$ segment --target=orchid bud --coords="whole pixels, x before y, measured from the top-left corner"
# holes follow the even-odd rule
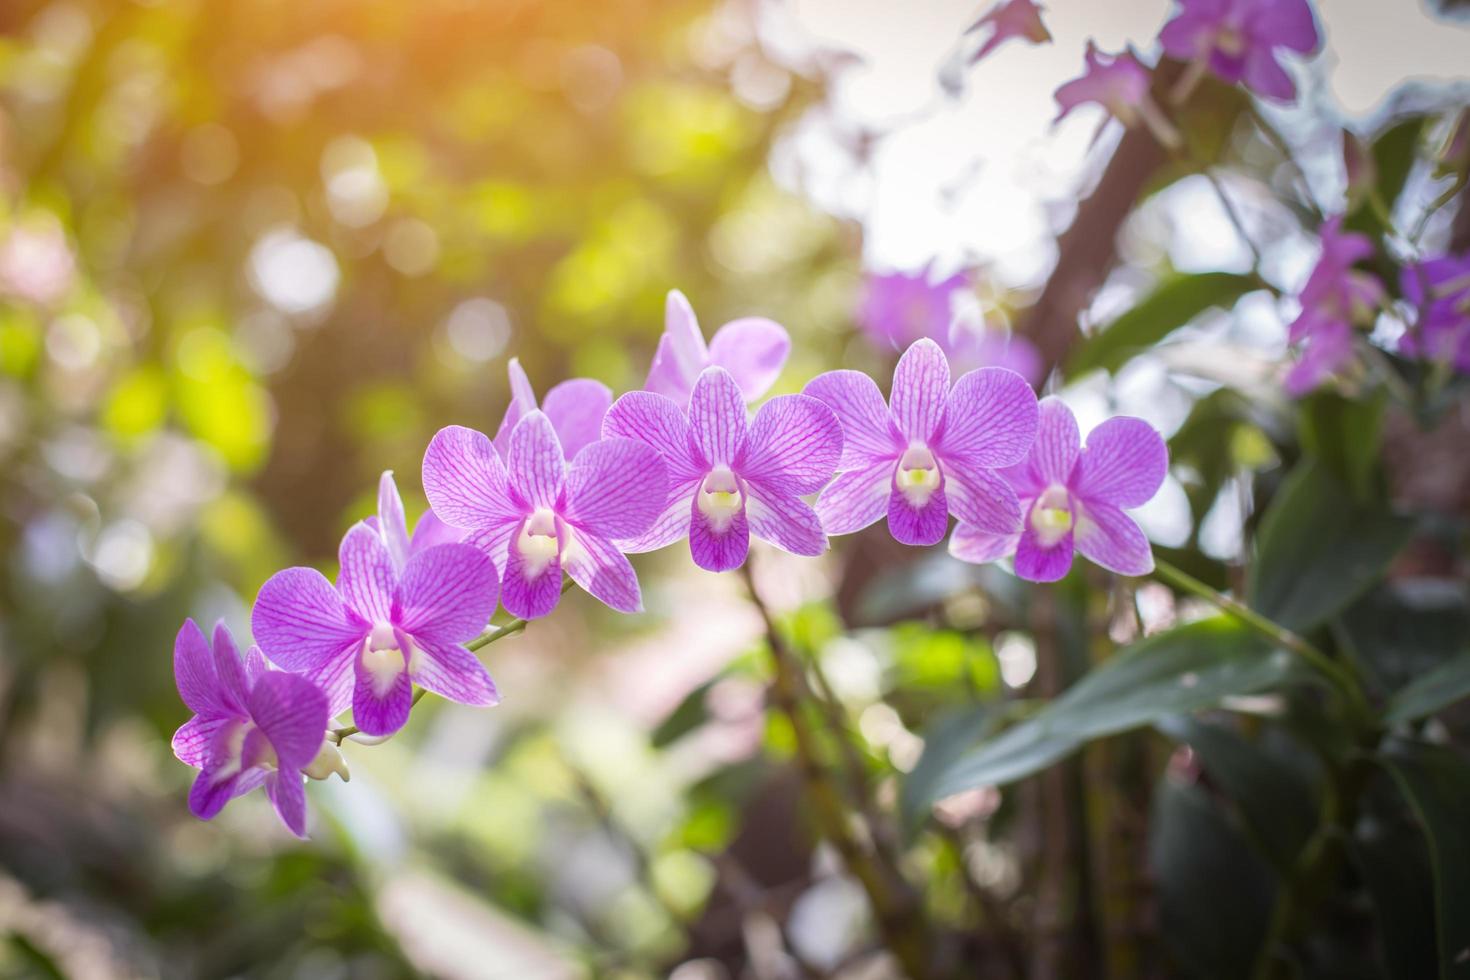
[[[336,773],[345,782],[350,780],[350,773],[344,758],[337,745],[330,740],[324,740],[317,754],[310,764],[301,771],[309,778],[320,781],[326,780],[331,774]]]

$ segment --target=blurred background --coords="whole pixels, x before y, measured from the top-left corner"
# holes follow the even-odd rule
[[[1071,259],[1060,241],[1121,139],[1090,106],[1053,128],[1052,90],[1081,70],[1084,40],[1147,51],[1171,8],[1165,0],[1056,1],[1047,8],[1052,46],[1010,45],[971,68],[973,2],[622,0],[4,0],[0,29],[0,975],[95,977],[636,977],[887,976],[863,892],[804,827],[789,727],[763,713],[762,625],[737,579],[697,571],[681,548],[639,559],[648,614],[623,619],[574,594],[552,618],[485,652],[505,703],[487,712],[425,701],[404,733],[382,746],[346,746],[352,780],[310,784],[311,843],[282,832],[259,793],[203,825],[184,806],[192,772],[172,758],[166,739],[187,714],[172,686],[171,641],[185,615],[248,632],[248,607],[263,579],[289,563],[333,569],[339,535],[371,509],[378,473],[393,468],[413,514],[423,509],[418,463],[431,433],[453,422],[493,431],[507,400],[506,359],[519,356],[539,390],[572,375],[637,388],[661,329],[665,292],[682,288],[709,331],[735,316],[770,315],[790,329],[795,347],[779,391],[839,365],[886,373],[895,353],[859,326],[865,275],[895,271],[969,274],[956,312],[1035,360],[1038,385],[1086,326],[1106,322],[1168,273],[1252,269],[1283,290],[1300,286],[1316,253],[1265,139],[1236,125],[1243,96],[1218,89],[1221,178],[1263,254],[1257,262],[1203,175],[1160,171],[1141,203],[1120,201],[1117,257],[1059,314],[1051,290]],[[819,660],[865,751],[882,806],[923,750],[922,732],[946,706],[1035,684],[1037,639],[1004,616],[1019,586],[1002,571],[964,569],[941,554],[908,556],[860,534],[817,562],[759,552],[755,569],[797,642]],[[1263,110],[1290,138],[1314,199],[1341,209],[1340,127],[1371,134],[1463,104],[1470,95],[1470,30],[1461,11],[1403,0],[1323,0],[1324,54],[1292,64],[1301,104]],[[1172,436],[1223,383],[1258,392],[1280,372],[1286,319],[1265,290],[1196,317],[1177,344],[1066,387],[1085,429],[1108,413],[1140,414]],[[1154,541],[1218,578],[1238,555],[1251,504],[1241,472],[1270,469],[1284,452],[1268,404],[1233,432],[1223,472],[1177,471],[1142,519]],[[936,917],[962,920],[972,900],[1003,921],[1040,915],[1027,864],[1037,847],[1023,822],[967,840],[925,835],[906,853]],[[1468,487],[1458,470],[1428,489],[1463,507]],[[1423,167],[1405,175],[1408,211],[1434,187]],[[958,822],[1002,806],[994,792],[966,800]],[[1167,591],[1146,608],[1173,616]],[[1429,237],[1454,234],[1448,211]]]

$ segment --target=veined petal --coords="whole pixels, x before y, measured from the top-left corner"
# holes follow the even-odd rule
[[[432,439],[426,451],[423,464],[424,491],[439,518],[456,527],[467,528],[492,527],[519,516],[519,509],[510,496],[506,465],[483,433],[461,426],[449,426],[440,430]]]
[[[671,486],[663,507],[647,531],[636,537],[617,541],[618,546],[624,553],[635,554],[658,550],[688,536],[690,531],[691,505],[703,479],[701,474]]]
[[[1014,568],[1018,577],[1035,582],[1054,582],[1064,578],[1069,571],[1073,560],[1074,534],[1069,532],[1051,545],[1044,544],[1034,530],[1028,527],[1022,534],[1016,549]]]
[[[732,376],[722,368],[712,367],[706,369],[695,382],[689,405],[689,423],[694,446],[708,465],[732,465],[745,449],[748,425],[746,405],[740,389]]]
[[[378,672],[371,670],[360,655],[353,662],[353,673],[357,675],[353,688],[353,723],[367,735],[391,735],[406,724],[413,706],[413,682],[409,678],[407,660],[403,660],[403,668],[385,681]],[[314,747],[311,754],[317,754]]]
[[[746,516],[750,534],[792,554],[807,556],[818,556],[827,550],[828,542],[817,513],[797,496],[787,493],[780,488],[754,480],[747,480],[745,484],[747,493]]]
[[[1026,461],[1018,467],[1020,479],[1011,482],[1024,484],[1024,489],[1038,492],[1051,485],[1067,486],[1081,452],[1081,437],[1074,415],[1064,402],[1054,396],[1040,401],[1038,408],[1038,426],[1034,445]]]
[[[560,554],[554,555],[548,561],[532,563],[517,544],[525,527],[525,520],[516,527],[507,550],[508,560],[502,584],[502,605],[514,616],[525,619],[538,618],[547,614],[558,604],[562,582]]]
[[[975,370],[962,376],[948,395],[942,427],[934,441],[944,457],[962,457],[976,465],[993,468],[1012,465],[1024,459],[1037,438],[1038,408],[1034,392],[1020,375],[1007,369],[994,367]]]
[[[744,454],[734,467],[743,478],[759,481],[788,495],[815,493],[831,480],[842,453],[842,429],[834,413],[818,399],[804,395],[787,395],[773,398],[758,410],[750,427]]]
[[[499,582],[494,565],[484,553],[469,544],[445,544],[420,552],[411,558],[397,587],[391,615],[392,621],[411,636],[448,644],[463,642],[479,634],[493,614],[497,602]]]
[[[582,588],[609,607],[624,613],[642,612],[641,592],[635,572],[627,558],[611,540],[583,528],[574,528],[571,532],[571,539],[563,555],[563,569]]]
[[[219,683],[219,689],[227,705],[231,707],[237,716],[244,716],[248,705],[248,694],[251,684],[239,651],[225,623],[222,619],[216,624],[213,635],[214,666]]]
[[[415,638],[414,642],[420,650],[420,656],[416,662],[412,679],[425,689],[454,702],[475,706],[491,706],[499,703],[499,693],[485,666],[470,652],[457,644],[440,644]]]
[[[749,528],[745,510],[743,506],[719,524],[700,511],[697,492],[690,504],[690,548],[693,559],[698,566],[709,571],[720,572],[739,568],[744,562],[749,550]]]
[[[853,533],[874,523],[885,514],[893,483],[895,464],[892,460],[879,460],[864,468],[843,473],[822,491],[816,505],[816,511],[826,532],[833,535]]]
[[[747,402],[753,402],[765,394],[775,382],[789,354],[791,343],[786,330],[780,324],[765,318],[751,317],[730,321],[715,333],[709,345],[709,363],[727,369],[738,384]]]
[[[330,662],[348,655],[367,633],[368,625],[349,612],[341,598],[322,574],[312,568],[296,567],[277,572],[261,587],[252,612],[252,631],[266,656],[278,666],[288,671],[316,672]]]
[[[516,425],[525,414],[538,409],[538,404],[533,387],[518,358],[513,357],[507,363],[507,371],[510,393],[506,408],[493,440],[493,446],[503,461],[508,458],[510,435]]]
[[[1119,508],[1108,504],[1088,501],[1079,511],[1074,535],[1077,550],[1096,564],[1122,575],[1134,576],[1147,574],[1153,570],[1154,561],[1148,540],[1134,520]]]
[[[820,375],[807,384],[803,393],[822,401],[836,416],[842,429],[843,447],[839,468],[844,471],[865,468],[876,459],[896,459],[903,449],[905,443],[877,386],[866,374],[851,370],[837,370]]]
[[[695,314],[686,297],[678,290],[671,290],[667,296],[665,329],[657,348],[645,385],[646,389],[673,399],[681,408],[687,405],[695,379],[709,363],[709,354]]]
[[[603,537],[616,539],[631,538],[644,534],[659,516],[668,491],[667,469],[659,452],[647,443],[627,438],[611,438],[587,446],[573,461],[568,471],[566,519],[581,528]]]
[[[339,572],[337,590],[350,608],[369,623],[384,622],[389,618],[397,577],[391,556],[381,537],[365,524],[360,522],[348,530],[339,547]]]
[[[252,686],[258,678],[271,669],[269,664],[258,645],[252,645],[246,653],[245,666],[246,685],[247,689]]]
[[[415,526],[410,542],[409,555],[416,553],[441,544],[459,543],[465,536],[464,530],[448,524],[442,520],[431,509],[424,512]]]
[[[540,508],[556,507],[565,488],[566,464],[562,448],[549,419],[541,411],[533,411],[524,416],[512,432],[509,450],[508,471],[512,489],[533,507]]]
[[[948,549],[953,557],[973,564],[983,564],[996,561],[1014,553],[1020,539],[1020,534],[994,534],[960,522],[956,527],[950,538]]]
[[[542,409],[552,424],[567,459],[574,459],[581,450],[599,439],[604,418],[613,401],[611,389],[600,382],[586,378],[576,378],[558,384],[550,389],[543,400]]]
[[[290,832],[299,838],[306,839],[306,802],[304,788],[304,778],[300,771],[283,769],[268,776],[265,785],[266,794],[278,816]]]
[[[1088,502],[1098,501],[1123,507],[1141,506],[1153,497],[1164,481],[1168,467],[1167,448],[1160,434],[1142,419],[1120,416],[1105,421],[1092,430],[1077,465],[1072,486],[1076,494]]]
[[[199,774],[192,785],[188,800],[190,809],[194,816],[202,820],[210,820],[217,815],[231,799],[240,794],[237,791],[243,772],[224,778],[217,778],[218,774],[205,767]]]
[[[889,494],[887,514],[890,533],[900,543],[917,546],[933,545],[943,539],[948,528],[949,509],[945,488],[941,487],[934,490],[922,506],[913,505],[899,487],[894,483]]]
[[[214,661],[214,655],[203,632],[193,619],[189,617],[182,625],[176,637],[174,652],[174,667],[177,690],[183,703],[196,714],[211,717],[234,713],[220,688]]]
[[[176,757],[187,765],[197,768],[202,768],[207,760],[210,749],[224,726],[237,723],[235,719],[221,716],[203,717],[196,715],[183,724],[174,734],[171,745]]]
[[[287,771],[298,770],[308,765],[320,749],[329,717],[326,695],[301,675],[274,670],[259,678],[249,695],[250,717],[269,741],[277,756],[280,769]]]
[[[949,509],[961,521],[978,529],[995,534],[1012,534],[1020,531],[1022,514],[1016,493],[1007,481],[993,471],[956,459],[948,459],[944,474],[944,489],[948,497]]]
[[[900,358],[894,372],[890,403],[892,414],[901,434],[908,441],[929,442],[943,418],[950,385],[949,365],[943,350],[932,339],[922,338],[910,346]]]
[[[604,420],[602,434],[604,439],[621,438],[637,440],[655,449],[666,462],[671,482],[682,482],[704,472],[703,462],[697,459],[683,408],[667,397],[647,391],[632,391],[620,396],[609,410]]]
[[[508,553],[511,541],[518,532],[521,522],[519,518],[504,522],[495,527],[481,529],[469,533],[461,543],[474,547],[491,559],[498,577],[503,580],[508,560]]]
[[[378,497],[378,531],[391,558],[394,569],[400,571],[406,562],[410,546],[402,500],[390,470],[384,472],[380,479]]]

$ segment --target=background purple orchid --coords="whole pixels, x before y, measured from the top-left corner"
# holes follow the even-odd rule
[[[1278,59],[1278,48],[1305,54],[1315,50],[1320,40],[1308,0],[1180,0],[1180,11],[1162,30],[1159,37],[1165,52],[1174,58],[1205,63],[1211,72],[1227,83],[1241,82],[1257,93],[1283,102],[1295,99],[1295,84]]]
[[[746,402],[754,402],[766,393],[779,375],[790,352],[790,339],[785,329],[774,321],[759,317],[740,318],[721,326],[707,346],[692,307],[683,293],[676,289],[667,295],[665,328],[658,345],[644,386],[646,390],[670,397],[682,407],[687,405],[696,381],[707,367],[718,366],[728,371],[738,384]]]
[[[721,367],[706,368],[694,385],[687,419],[673,400],[651,392],[629,392],[619,398],[607,415],[605,435],[640,441],[658,451],[669,468],[669,489],[658,517],[645,532],[621,543],[630,553],[656,550],[687,536],[695,563],[718,573],[744,564],[752,535],[794,554],[814,556],[826,550],[827,539],[816,513],[799,496],[818,491],[831,477],[842,451],[842,431],[832,412],[815,399],[799,395],[778,396],[763,404],[750,421],[742,391],[733,375]]]
[[[984,58],[1006,41],[1015,38],[1021,38],[1037,45],[1052,39],[1041,17],[1042,8],[1032,0],[1002,0],[967,29],[966,34],[982,31],[987,27],[991,28],[989,37],[970,59],[972,64]]]
[[[806,386],[805,393],[827,404],[841,423],[844,443],[839,477],[821,493],[816,509],[829,534],[847,534],[870,525],[886,513],[890,532],[901,543],[927,546],[944,538],[950,514],[1001,535],[1017,530],[1021,513],[1013,490],[993,470],[1021,461],[1036,434],[1036,396],[1022,377],[1002,368],[985,368],[963,375],[951,389],[949,365],[942,350],[932,340],[918,340],[904,353],[894,371],[890,401],[886,404],[876,384],[865,374],[845,369],[821,375]]]
[[[1438,256],[1405,268],[1400,277],[1402,295],[1416,313],[1413,322],[1401,340],[1400,349],[1403,353],[1446,363],[1460,373],[1470,373],[1470,254]]]
[[[1355,264],[1371,256],[1375,249],[1366,235],[1342,232],[1342,217],[1338,216],[1328,220],[1320,230],[1321,254],[1300,295],[1301,312],[1288,329],[1289,343],[1302,345],[1301,357],[1286,375],[1285,386],[1289,394],[1299,398],[1341,371],[1353,360],[1353,341],[1356,325],[1371,323],[1375,311],[1385,302],[1386,296],[1382,285],[1374,275],[1354,268]]]
[[[171,743],[178,759],[201,770],[189,794],[189,809],[202,820],[214,818],[230,800],[263,786],[276,813],[294,835],[305,838],[305,798],[302,772],[321,750],[329,717],[326,696],[305,677],[269,669],[259,649],[252,646],[244,662],[227,628],[221,622],[214,630],[213,647],[193,619],[187,619],[176,637],[173,668],[180,697],[194,715],[177,730]]]
[[[260,590],[252,614],[252,629],[266,656],[283,669],[304,673],[327,693],[333,716],[351,705],[355,725],[369,735],[387,735],[399,730],[409,717],[414,682],[450,700],[473,705],[493,705],[499,696],[485,666],[461,645],[479,634],[495,609],[498,584],[495,567],[479,549],[468,544],[440,543],[414,548],[406,533],[401,505],[389,475],[381,481],[377,525],[360,522],[345,534],[339,550],[340,571],[336,588],[317,570],[298,566],[274,574]]]
[[[472,533],[465,539],[491,557],[503,577],[503,603],[511,614],[528,619],[546,615],[557,605],[564,572],[600,601],[622,612],[640,611],[641,593],[634,569],[613,541],[643,534],[658,516],[667,488],[667,471],[657,452],[629,439],[605,439],[586,445],[568,465],[551,421],[542,411],[532,411],[523,416],[512,432],[504,462],[484,434],[456,425],[438,431],[424,455],[424,489],[435,510],[447,521]]]
[[[1154,570],[1149,541],[1124,508],[1145,505],[1161,487],[1168,468],[1167,448],[1160,434],[1140,419],[1114,416],[1093,429],[1083,449],[1075,417],[1062,400],[1050,396],[1040,402],[1036,439],[1025,460],[1002,471],[1019,496],[1024,519],[1020,533],[999,535],[961,522],[950,539],[950,553],[966,562],[987,563],[1014,553],[1016,575],[1032,581],[1047,582],[1061,580],[1071,567],[1074,549],[1103,567],[1122,575],[1142,575]]]
[[[539,405],[533,388],[518,358],[511,358],[507,365],[511,397],[493,442],[502,459],[508,458],[510,435],[516,424],[523,416],[538,409],[546,415],[556,433],[565,457],[569,460],[586,446],[598,440],[604,415],[612,402],[612,391],[604,384],[589,378],[574,378],[553,386]]]

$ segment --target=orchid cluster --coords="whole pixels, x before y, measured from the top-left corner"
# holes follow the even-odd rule
[[[784,328],[767,319],[743,319],[724,325],[707,345],[688,301],[677,290],[669,295],[665,330],[643,388],[616,398],[600,383],[580,378],[553,387],[540,402],[517,361],[510,361],[511,400],[495,438],[461,425],[440,429],[426,449],[421,480],[431,507],[410,533],[393,474],[382,474],[375,514],[352,526],[341,541],[337,582],[305,566],[279,571],[260,588],[250,619],[255,641],[242,662],[227,628],[217,626],[212,646],[192,619],[179,632],[174,658],[180,695],[195,714],[173,738],[177,757],[201,770],[189,800],[194,814],[208,820],[231,799],[262,786],[290,831],[305,833],[303,778],[344,772],[331,720],[350,708],[355,732],[384,738],[404,727],[419,688],[462,704],[494,705],[500,695],[473,651],[498,604],[523,622],[551,613],[564,590],[564,576],[615,611],[642,610],[639,580],[627,556],[686,542],[695,565],[719,573],[744,564],[753,537],[794,555],[816,556],[828,549],[828,536],[853,533],[882,519],[897,542],[933,546],[949,535],[949,552],[967,562],[992,562],[1012,555],[1017,576],[1051,582],[1067,573],[1075,551],[1120,575],[1145,575],[1154,567],[1147,540],[1125,509],[1147,503],[1163,482],[1168,458],[1161,435],[1138,419],[1116,418],[1096,428],[1084,449],[1071,411],[1053,397],[1039,403],[1028,381],[1007,367],[980,367],[952,379],[949,358],[935,340],[919,338],[899,357],[886,398],[872,377],[846,369],[814,378],[801,393],[774,396],[750,410],[775,383],[791,346]]]

